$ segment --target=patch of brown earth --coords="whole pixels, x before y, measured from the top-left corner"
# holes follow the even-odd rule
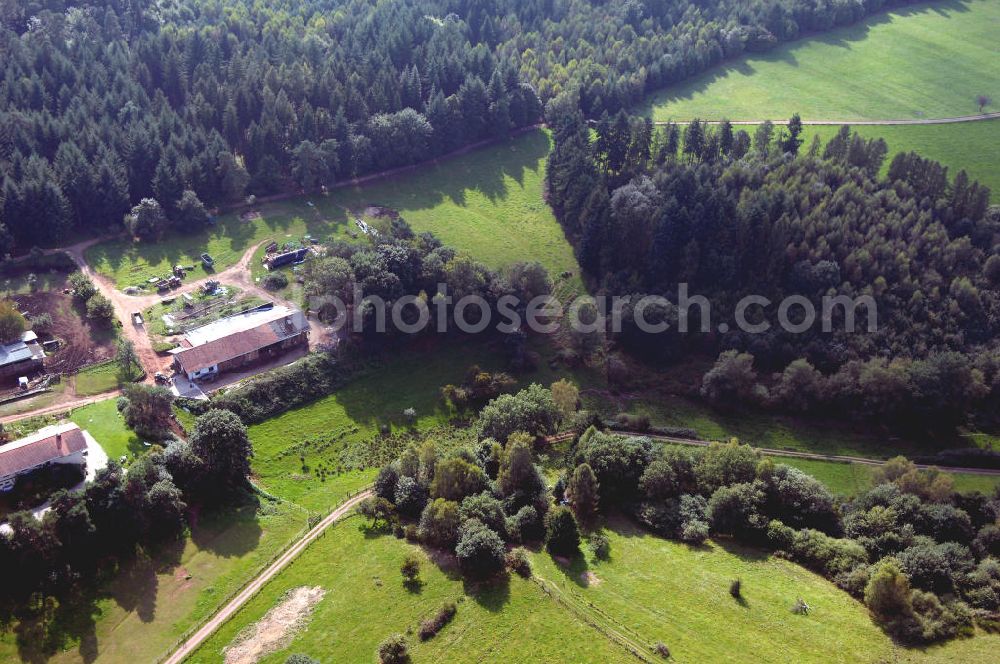
[[[290,590],[285,594],[279,604],[268,611],[263,618],[241,631],[230,645],[223,650],[225,664],[254,664],[270,653],[286,647],[298,630],[302,628],[314,608],[327,592],[320,586],[310,587],[304,586]]]
[[[173,573],[173,578],[177,585],[175,589],[175,594],[188,589],[193,585],[192,576],[184,566],[178,566]]]
[[[603,581],[593,572],[588,570],[584,572],[579,577],[586,587],[591,587],[600,585]]]
[[[114,353],[114,332],[95,326],[83,316],[81,308],[74,303],[72,296],[60,292],[42,291],[41,292],[15,295],[13,299],[18,303],[19,310],[29,316],[47,312],[52,318],[51,336],[61,342],[58,350],[46,359],[46,368],[49,373],[68,372],[92,363],[112,358]],[[43,340],[50,337],[43,334]]]
[[[370,205],[361,212],[364,217],[375,218],[386,217],[392,219],[398,218],[400,215],[398,211],[392,208],[375,205]]]

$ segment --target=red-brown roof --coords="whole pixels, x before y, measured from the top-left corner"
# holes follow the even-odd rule
[[[182,371],[189,373],[221,363],[269,346],[302,333],[306,328],[300,327],[294,317],[288,322],[282,320],[265,323],[251,329],[239,332],[190,348],[186,348],[175,353],[175,360]]]
[[[27,471],[49,462],[73,455],[86,449],[87,444],[82,431],[75,425],[58,425],[43,429],[33,436],[6,444],[0,447],[0,477],[6,477]]]

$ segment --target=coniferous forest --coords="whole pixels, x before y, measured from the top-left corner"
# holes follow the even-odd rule
[[[939,164],[913,153],[897,153],[882,176],[889,149],[883,139],[865,139],[844,126],[831,141],[803,146],[801,121],[796,115],[782,128],[765,122],[749,132],[727,123],[654,126],[646,119],[606,115],[592,128],[569,95],[550,102],[546,111],[556,139],[547,174],[550,200],[568,234],[575,240],[581,265],[596,289],[610,294],[664,295],[666,300],[643,311],[643,320],[669,325],[664,333],[645,333],[637,327],[635,310],[627,306],[618,340],[626,349],[657,362],[675,362],[691,352],[721,353],[714,368],[703,376],[702,395],[719,404],[753,403],[797,412],[823,410],[924,427],[948,427],[977,411],[987,424],[995,417],[1000,389],[1000,261],[996,249],[1000,235],[1000,206],[989,207],[989,190],[960,172],[952,176]],[[816,323],[803,331],[780,328],[774,321],[779,299],[804,296],[821,313],[824,297],[869,298],[878,316],[874,331],[867,328],[868,305],[854,308],[857,333],[848,329],[845,309],[831,308],[829,330]],[[690,309],[689,334],[680,333],[678,288],[681,283],[713,304],[712,328],[702,328],[700,308]],[[765,296],[772,303],[746,311],[750,324],[771,322],[769,330],[751,333],[731,324],[738,300],[749,295]],[[731,329],[722,332],[714,325],[721,320]]]
[[[90,233],[118,229],[124,216],[143,199],[155,199],[163,213],[147,202],[147,217],[159,225],[203,223],[201,208],[293,188],[313,190],[345,178],[420,161],[540,120],[542,104],[562,92],[575,91],[584,112],[594,118],[640,101],[646,93],[678,81],[741,52],[765,50],[776,43],[859,20],[870,13],[905,2],[788,0],[719,1],[655,0],[599,3],[586,0],[418,0],[377,3],[365,0],[250,3],[241,0],[177,1],[118,0],[21,2],[0,1],[0,48],[3,76],[0,86],[0,252],[24,253],[34,246],[58,244],[73,229]]]

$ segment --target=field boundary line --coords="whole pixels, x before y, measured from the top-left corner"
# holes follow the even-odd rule
[[[887,460],[855,456],[814,453],[801,451],[759,447],[750,445],[765,456],[788,457],[812,460],[845,463],[849,464],[853,463],[872,466],[882,466],[886,464]],[[625,430],[609,429],[607,434],[637,437],[643,437],[668,443],[700,447],[707,447],[715,443],[725,444],[725,441],[688,438],[645,432]],[[969,474],[996,477],[1000,477],[1000,469],[961,467],[956,467],[937,464],[928,464],[916,463],[916,468],[923,470],[937,470],[948,473]],[[558,442],[568,439],[572,435],[564,433],[548,437],[549,442]]]
[[[938,118],[886,119],[801,119],[802,125],[826,126],[839,126],[843,125],[858,126],[920,126],[950,124],[984,121],[1000,118],[1000,111],[986,113]],[[770,119],[740,120],[728,120],[734,126],[758,125],[768,122],[777,125],[784,125],[788,118],[779,120]],[[658,120],[652,123],[657,126],[690,124],[695,118],[683,120]],[[701,120],[704,124],[718,125],[727,120]]]
[[[198,626],[192,627],[171,646],[170,652],[158,658],[157,662],[165,664],[180,664],[192,654],[220,628],[234,616],[272,580],[332,526],[348,517],[353,509],[363,500],[371,495],[371,487],[362,487],[353,495],[349,494],[347,499],[332,509],[330,513],[304,535],[289,546],[276,553],[270,560],[261,566],[262,571],[257,574],[247,583],[224,599],[219,608]]]
[[[534,574],[531,579],[541,590],[548,597],[574,615],[576,619],[598,632],[606,638],[620,646],[639,660],[648,664],[655,664],[653,660],[645,654],[645,647],[613,625],[602,624],[599,618],[603,618],[605,622],[612,622],[601,612],[592,612],[581,606],[584,600],[575,597],[569,598],[555,583]],[[597,607],[589,606],[594,609]]]

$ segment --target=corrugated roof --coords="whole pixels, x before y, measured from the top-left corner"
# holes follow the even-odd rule
[[[34,341],[37,341],[37,336],[34,332],[29,330],[24,333],[21,341],[0,345],[0,366],[17,363],[31,359],[44,359],[44,352],[40,346]]]
[[[70,456],[86,449],[87,444],[82,431],[76,424],[70,423],[45,427],[32,435],[0,446],[0,477],[6,477],[30,470],[46,463]]]
[[[289,315],[293,315],[299,310],[284,306],[277,306],[271,305],[227,317],[188,331],[185,335],[181,345],[188,344],[193,347],[243,331],[249,330],[271,321],[283,319]]]
[[[211,340],[176,352],[174,356],[181,370],[186,373],[193,373],[197,370],[207,368],[269,346],[302,333],[308,326],[305,316],[301,311],[283,307],[274,309],[282,309],[288,313],[276,320],[269,320],[250,329],[236,331],[224,337]]]

